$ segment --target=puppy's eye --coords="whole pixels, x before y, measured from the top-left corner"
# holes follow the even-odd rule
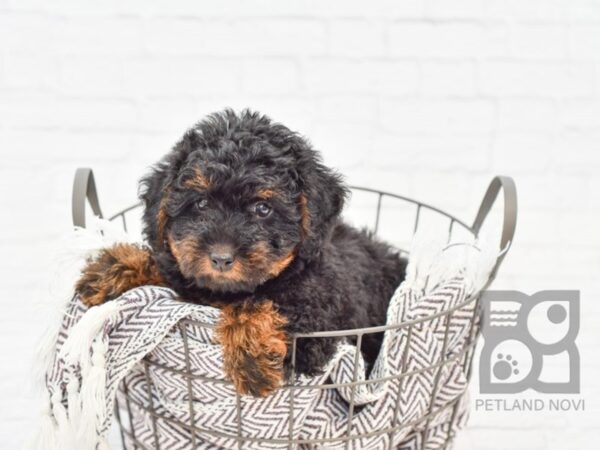
[[[205,199],[200,199],[195,203],[196,209],[200,210],[204,210],[208,204],[208,201]]]
[[[270,215],[272,211],[272,207],[266,202],[259,202],[254,205],[254,211],[257,216],[261,218],[265,218]]]

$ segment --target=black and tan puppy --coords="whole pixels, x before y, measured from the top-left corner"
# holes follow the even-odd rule
[[[238,114],[227,110],[208,117],[186,133],[182,139],[142,182],[146,247],[121,244],[104,250],[88,264],[76,286],[85,303],[93,305],[115,298],[127,290],[147,283],[172,287],[185,301],[221,307],[223,315],[215,333],[224,349],[225,371],[239,392],[265,396],[281,384],[290,362],[288,333],[369,327],[383,324],[389,299],[404,276],[405,262],[387,245],[341,222],[340,215],[347,192],[338,175],[323,165],[318,154],[304,138],[258,113],[247,111]],[[295,369],[298,373],[313,374],[322,369],[335,350],[335,339],[298,339]],[[381,335],[365,335],[362,347],[366,359],[371,364],[377,356]]]

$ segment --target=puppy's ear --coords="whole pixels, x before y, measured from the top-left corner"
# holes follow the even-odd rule
[[[145,176],[140,180],[139,196],[144,206],[143,221],[144,225],[143,232],[148,243],[155,251],[161,249],[164,245],[168,216],[166,210],[166,204],[169,194],[170,187],[176,178],[184,162],[195,145],[195,135],[192,131],[188,131],[180,142],[176,144],[172,151],[168,154]]]
[[[144,225],[143,232],[147,242],[155,250],[160,249],[164,242],[165,236],[164,236],[167,219],[165,208],[166,199],[168,195],[168,187],[170,183],[170,179],[169,168],[161,162],[150,171],[140,182],[139,198],[142,200],[144,206],[143,221]]]
[[[302,156],[298,168],[298,172],[301,189],[300,200],[299,200],[302,219],[301,223],[304,237],[298,252],[299,256],[309,260],[318,257],[324,244],[329,237],[333,227],[342,211],[348,191],[342,181],[341,176],[322,164],[317,153],[305,145],[301,152]]]

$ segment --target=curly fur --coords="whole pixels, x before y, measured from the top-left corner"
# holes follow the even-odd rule
[[[163,281],[151,253],[150,249],[134,244],[127,244],[121,243],[101,250],[99,255],[92,261],[88,263],[82,275],[77,282],[75,288],[86,301],[87,305],[97,305],[109,300],[116,298],[128,290],[145,284],[162,285]]]
[[[284,374],[282,369],[285,356],[287,352],[287,340],[284,330],[287,320],[277,312],[270,300],[261,303],[245,302],[241,304],[227,305],[222,308],[222,317],[216,329],[217,338],[224,348],[224,369],[226,373],[237,375],[232,378],[238,392],[258,396],[264,396],[282,384]]]
[[[234,334],[231,330],[235,314],[265,314],[264,305],[273,305],[281,320],[271,317],[268,336],[277,336],[280,328],[288,333],[369,327],[384,324],[389,298],[404,276],[406,263],[390,246],[375,239],[367,232],[354,229],[339,219],[347,193],[340,176],[323,165],[319,155],[304,138],[261,114],[247,110],[237,114],[229,109],[210,116],[188,131],[174,148],[141,182],[141,198],[144,204],[144,231],[162,282],[177,291],[185,301],[222,306],[226,312],[231,348],[224,350],[239,356],[227,362],[229,377],[238,379],[243,371],[243,390],[260,395],[268,393],[258,375],[252,374],[247,355],[251,353],[256,363],[260,358],[255,352],[236,352],[234,342],[246,341],[239,336],[255,336],[246,329]],[[335,339],[298,339],[296,372],[313,375],[326,364],[335,349]],[[211,267],[209,255],[215,248],[224,245],[233,250],[236,256],[230,271],[220,272]],[[372,363],[377,355],[381,339],[380,335],[366,335],[361,346],[368,363]],[[278,365],[267,357],[263,374],[269,372],[267,385],[276,385],[279,380],[270,370]],[[267,218],[258,217],[254,209],[259,202],[267,202],[271,209]],[[285,366],[290,367],[290,354],[287,350]],[[223,327],[220,334],[222,344],[226,333]],[[257,325],[260,320],[249,320]]]

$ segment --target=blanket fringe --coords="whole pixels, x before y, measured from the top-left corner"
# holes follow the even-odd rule
[[[25,449],[28,450],[37,450],[41,449],[54,450],[59,450],[57,439],[57,424],[52,414],[52,409],[48,400],[46,406],[42,412],[39,421],[39,426],[37,434],[26,444]]]
[[[43,387],[45,375],[52,365],[58,335],[66,308],[73,295],[73,287],[84,266],[86,259],[92,257],[103,248],[108,247],[119,242],[141,242],[141,236],[130,234],[124,231],[118,224],[93,216],[88,219],[86,228],[76,227],[63,235],[55,250],[57,255],[54,262],[56,269],[49,286],[49,297],[40,302],[39,306],[42,314],[50,316],[48,327],[45,331],[35,352],[34,371],[36,383]]]
[[[67,363],[72,364],[81,363],[82,373],[85,375],[92,362],[90,351],[97,336],[102,332],[105,325],[109,320],[117,315],[122,307],[122,304],[117,301],[112,301],[101,305],[90,308],[83,316],[73,327],[67,339],[64,343],[59,352],[60,357],[64,358]]]
[[[79,429],[79,435],[84,438],[87,436],[96,437],[96,433],[101,427],[104,422],[106,415],[105,407],[106,377],[105,357],[108,346],[106,341],[102,336],[98,336],[94,342],[93,347],[92,366],[87,375],[83,380],[78,402],[81,406],[80,418],[82,423]]]
[[[71,332],[59,351],[59,357],[72,367],[79,367],[82,373],[70,372],[66,381],[66,407],[63,401],[63,392],[61,386],[50,386],[52,393],[48,406],[43,414],[38,434],[28,448],[40,450],[72,450],[108,448],[108,443],[96,433],[101,427],[106,417],[105,405],[106,387],[106,356],[108,345],[105,328],[119,313],[126,303],[114,301],[89,309],[73,327]],[[78,381],[81,374],[81,385]]]

